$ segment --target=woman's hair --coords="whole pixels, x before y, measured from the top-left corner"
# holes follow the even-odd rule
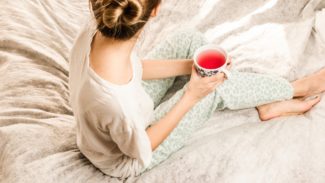
[[[90,0],[91,6],[95,17],[97,22],[97,29],[106,37],[113,38],[119,40],[127,40],[133,37],[145,24],[149,20],[152,10],[159,5],[161,0]]]

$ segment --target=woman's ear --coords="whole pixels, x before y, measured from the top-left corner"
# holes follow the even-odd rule
[[[160,9],[160,3],[158,6],[153,9],[150,16],[152,17],[156,17]]]

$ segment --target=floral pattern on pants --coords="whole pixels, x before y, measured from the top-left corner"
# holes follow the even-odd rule
[[[293,95],[293,89],[290,83],[281,77],[275,76],[251,73],[245,73],[232,70],[231,73],[232,77],[228,79],[213,92],[212,92],[197,103],[182,119],[177,126],[169,135],[153,152],[152,160],[149,166],[141,171],[144,172],[151,169],[164,161],[173,153],[183,147],[189,136],[203,125],[212,115],[217,110],[221,110],[226,108],[231,109],[241,109],[255,107],[260,105],[277,101],[292,99]],[[200,32],[193,30],[184,30],[171,35],[149,53],[147,57],[151,59],[179,59],[192,58],[195,50],[200,47],[208,43]],[[179,101],[187,87],[188,82],[170,98],[164,102],[160,103],[170,87],[172,87],[176,77],[142,81],[142,85],[154,102],[155,108],[151,125],[158,121],[170,111],[175,104]],[[184,78],[189,82],[190,76],[178,76]]]

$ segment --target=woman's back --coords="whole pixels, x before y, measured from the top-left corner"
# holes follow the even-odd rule
[[[70,61],[69,87],[70,91],[70,101],[77,124],[77,144],[82,153],[97,167],[110,176],[125,177],[139,174],[142,168],[149,164],[151,157],[151,145],[147,135],[145,129],[149,124],[151,115],[153,111],[153,101],[145,92],[141,86],[141,63],[133,52],[131,55],[132,79],[127,84],[121,85],[115,84],[104,79],[93,70],[89,65],[90,44],[96,29],[95,23],[91,20],[80,33],[71,52]]]

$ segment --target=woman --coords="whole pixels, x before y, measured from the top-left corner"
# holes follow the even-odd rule
[[[136,176],[152,168],[167,159],[169,155],[181,148],[192,133],[203,125],[215,111],[227,108],[232,109],[239,109],[258,106],[259,114],[262,120],[266,120],[291,113],[304,113],[321,100],[319,96],[310,100],[292,99],[294,97],[304,97],[323,92],[325,87],[316,83],[324,82],[325,74],[324,70],[303,79],[290,83],[280,77],[232,71],[232,77],[228,79],[221,73],[211,77],[200,77],[193,66],[192,55],[197,48],[207,43],[199,32],[191,31],[182,31],[170,36],[150,52],[148,58],[155,59],[142,61],[135,55],[134,48],[138,37],[147,21],[152,17],[156,16],[159,8],[160,0],[91,0],[92,17],[77,39],[71,52],[69,81],[70,91],[70,100],[77,123],[77,144],[82,153],[98,168],[105,174],[115,177],[126,178],[130,176]],[[191,75],[187,77],[188,82],[167,101],[160,103],[162,98],[173,84],[176,76]]]

